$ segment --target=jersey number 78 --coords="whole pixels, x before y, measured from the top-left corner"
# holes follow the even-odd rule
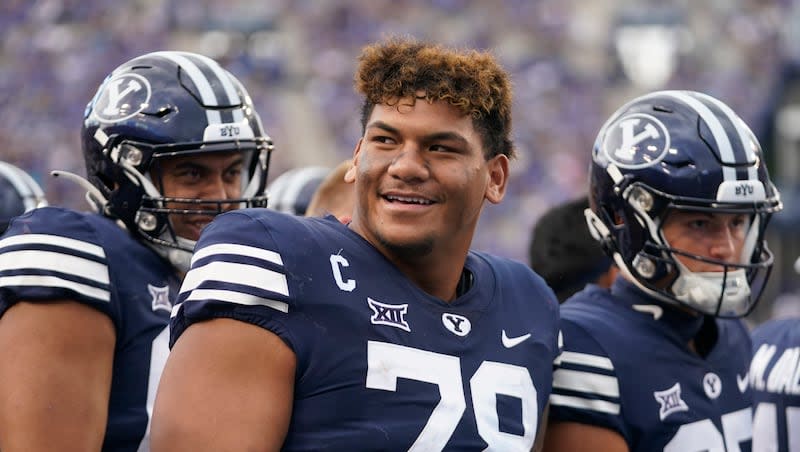
[[[396,392],[398,378],[402,378],[434,384],[439,388],[440,400],[433,409],[424,427],[408,451],[432,451],[443,450],[460,421],[466,409],[464,382],[462,375],[460,358],[390,343],[368,341],[367,348],[368,366],[366,382],[367,388]],[[524,367],[485,360],[470,378],[468,384],[472,400],[472,406],[479,435],[488,445],[487,451],[530,451],[535,438],[538,422],[537,392],[528,369]],[[500,431],[496,398],[497,394],[519,398],[522,403],[522,423],[525,435],[521,436]]]

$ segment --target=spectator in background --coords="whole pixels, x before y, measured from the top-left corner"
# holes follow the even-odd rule
[[[551,388],[552,362],[558,352],[558,306],[554,295],[541,278],[520,262],[469,250],[484,204],[501,202],[505,194],[514,146],[510,139],[512,102],[509,76],[490,53],[455,49],[404,39],[393,39],[364,47],[355,79],[363,101],[361,112],[362,133],[345,179],[354,184],[356,203],[347,226],[332,218],[299,218],[263,208],[223,214],[203,232],[171,323],[173,347],[156,400],[153,434],[153,452],[212,450],[475,450],[530,451],[537,437]]]
[[[25,171],[9,163],[0,161],[0,235],[4,232],[12,218],[36,208],[46,206],[47,202],[43,191],[37,182]]]
[[[353,185],[345,180],[345,175],[352,165],[352,159],[347,159],[335,167],[324,179],[313,194],[306,213],[307,216],[322,216],[330,214],[333,215],[342,222],[346,224],[350,222],[355,202],[355,191]]]
[[[36,208],[12,222],[0,243],[0,425],[0,449],[4,452],[36,452],[57,450],[133,452],[149,450],[150,416],[160,374],[167,355],[170,311],[200,232],[218,213],[244,206],[266,206],[265,188],[271,143],[245,89],[236,78],[206,56],[182,52],[156,52],[137,57],[119,66],[105,79],[86,109],[81,132],[88,181],[70,173],[56,173],[82,184],[96,212],[88,213],[53,207]]]
[[[545,279],[548,284],[555,292],[560,302],[564,301],[576,292],[582,290],[589,282],[605,288],[609,288],[617,274],[617,268],[603,250],[599,242],[591,236],[584,213],[589,207],[588,198],[585,196],[553,207],[540,218],[532,229],[529,250],[529,263],[532,269]]]
[[[749,385],[753,394],[753,445],[752,450],[790,452],[800,450],[800,394],[797,389],[800,355],[800,316],[797,312],[799,300],[796,295],[787,299],[794,304],[792,315],[770,320],[758,326],[752,331],[753,355],[748,376],[744,383]],[[800,272],[800,268],[796,265],[796,271]]]
[[[268,207],[274,210],[295,215],[305,215],[313,195],[323,180],[331,172],[330,168],[319,166],[307,166],[291,169],[281,174],[269,184],[267,189],[268,197]]]

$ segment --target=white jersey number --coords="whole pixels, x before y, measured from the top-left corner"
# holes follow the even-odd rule
[[[149,436],[151,427],[152,415],[154,404],[158,386],[169,352],[169,329],[167,325],[153,340],[151,348],[150,372],[149,374],[147,390],[146,410],[148,417],[148,421],[145,432],[137,452],[148,452],[150,440]]]
[[[440,400],[433,410],[425,426],[408,451],[434,451],[444,449],[466,410],[464,383],[462,376],[460,358],[384,342],[369,341],[367,349],[368,365],[366,388],[396,391],[398,378],[402,378],[434,384],[439,388]],[[527,368],[496,362],[484,361],[469,381],[470,391],[477,429],[481,437],[488,445],[487,451],[499,451],[530,450],[535,438],[538,422],[537,392]],[[520,436],[500,431],[496,398],[497,394],[518,398],[522,403],[522,420],[524,435]]]
[[[773,403],[762,402],[756,406],[753,422],[753,451],[765,452],[779,450],[778,434],[777,411],[776,405]],[[800,407],[786,407],[785,414],[786,423],[785,430],[787,436],[788,448],[788,452],[800,452]]]
[[[664,448],[664,452],[698,452],[702,451],[715,452],[737,452],[741,450],[739,444],[752,438],[752,416],[750,407],[724,414],[721,419],[724,434],[717,429],[711,420],[707,419],[683,425],[678,430],[674,437]]]

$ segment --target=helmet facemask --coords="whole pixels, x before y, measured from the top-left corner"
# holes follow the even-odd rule
[[[629,206],[626,226],[628,230],[639,228],[645,241],[637,253],[627,256],[617,253],[615,257],[618,264],[640,288],[664,301],[683,306],[701,314],[722,317],[740,317],[748,314],[753,308],[763,289],[771,268],[773,257],[764,240],[764,229],[771,213],[768,209],[749,204],[718,203],[711,205],[692,204],[690,200],[674,198],[637,183],[630,186],[623,193],[624,202]],[[678,212],[690,212],[708,214],[745,214],[748,219],[740,255],[733,261],[725,261],[695,254],[673,247],[665,237],[663,227],[670,216]],[[692,272],[687,264],[692,261],[713,266],[719,271]]]
[[[181,223],[181,218],[190,218],[202,223],[207,222],[201,217],[208,217],[208,222],[218,214],[231,210],[249,207],[266,207],[267,199],[264,188],[269,157],[272,147],[269,138],[247,142],[229,142],[171,145],[154,145],[126,140],[112,148],[110,156],[124,172],[125,181],[111,193],[107,207],[112,214],[124,220],[128,227],[139,232],[141,236],[153,244],[189,253],[193,250],[196,237],[183,237],[175,223]],[[242,156],[241,171],[237,196],[221,198],[206,198],[169,196],[165,191],[163,164],[170,159],[183,158],[200,162],[211,156],[229,156]],[[128,198],[142,200],[132,217]],[[175,251],[165,250],[172,255]]]

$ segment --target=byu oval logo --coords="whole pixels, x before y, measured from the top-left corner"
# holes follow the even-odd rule
[[[704,374],[703,382],[703,386],[706,394],[710,399],[717,399],[720,395],[722,391],[722,381],[720,377],[716,374],[712,372]]]
[[[132,117],[148,107],[151,96],[151,87],[148,80],[137,74],[126,73],[114,77],[104,84],[103,88],[94,105],[94,113],[101,122],[116,122],[125,120]]]
[[[665,156],[670,146],[670,138],[669,133],[663,123],[654,117],[646,114],[637,113],[624,116],[608,127],[602,146],[602,150],[608,160],[612,162],[618,167],[632,169],[644,168],[660,162]]]
[[[450,313],[442,313],[442,323],[449,331],[458,336],[463,337],[470,333],[471,329],[471,323],[469,319],[461,315]]]

